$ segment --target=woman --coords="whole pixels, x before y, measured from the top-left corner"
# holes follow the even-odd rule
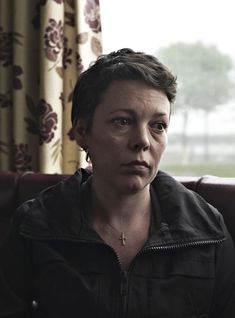
[[[176,95],[176,79],[167,68],[154,57],[127,49],[102,56],[85,72],[81,75],[74,90],[72,120],[77,142],[87,153],[92,163],[92,173],[87,170],[80,170],[63,182],[42,192],[35,200],[25,203],[17,212],[12,231],[1,258],[0,317],[136,317],[172,317],[176,318],[191,317],[234,318],[234,250],[232,241],[218,212],[197,195],[189,191],[165,173],[159,171],[159,164],[167,143],[167,130],[169,126],[171,107]]]

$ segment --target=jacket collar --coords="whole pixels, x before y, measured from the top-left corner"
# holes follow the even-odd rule
[[[210,205],[200,196],[196,193],[188,189],[166,173],[159,172],[152,184],[154,211],[160,211],[155,213],[160,216],[160,222],[155,223],[155,227],[151,232],[150,238],[148,244],[158,246],[164,245],[171,246],[183,246],[186,244],[196,244],[212,243],[218,241],[224,240],[225,237],[223,221],[220,213],[215,208]]]
[[[224,233],[221,223],[221,216],[214,208],[209,205],[199,196],[193,192],[187,189],[173,178],[163,172],[159,172],[151,185],[151,193],[153,208],[153,222],[152,222],[148,246],[156,246],[182,244],[186,244],[214,241],[224,239]],[[21,207],[23,220],[20,226],[20,231],[33,239],[67,239],[101,241],[98,235],[89,227],[89,213],[84,198],[84,189],[89,186],[89,177],[91,174],[87,171],[83,169],[77,171],[74,175],[52,187],[45,190],[34,200],[27,202]]]

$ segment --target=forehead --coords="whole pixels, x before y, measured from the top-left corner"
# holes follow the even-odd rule
[[[98,112],[104,111],[109,113],[121,110],[132,110],[138,112],[144,111],[145,112],[159,112],[164,113],[169,116],[170,110],[170,103],[165,93],[157,89],[147,85],[141,81],[129,80],[120,80],[116,81],[113,81],[108,87],[104,93],[100,102],[97,108]]]

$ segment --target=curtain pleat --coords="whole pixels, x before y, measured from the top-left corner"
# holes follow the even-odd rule
[[[38,171],[46,173],[72,173],[78,168],[86,165],[85,156],[74,140],[70,119],[72,91],[79,74],[89,66],[90,62],[95,60],[102,53],[101,38],[101,26],[98,0],[0,0],[0,170],[24,171],[29,170]]]

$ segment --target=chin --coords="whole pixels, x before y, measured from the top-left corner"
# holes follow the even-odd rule
[[[125,193],[129,193],[132,194],[140,192],[150,184],[150,182],[147,182],[147,181],[137,177],[138,178],[129,178],[133,180],[129,180],[125,182],[123,182],[122,187]]]

